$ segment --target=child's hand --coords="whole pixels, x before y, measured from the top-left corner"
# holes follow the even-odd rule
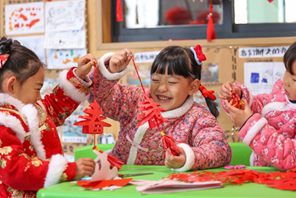
[[[125,49],[113,55],[110,60],[109,65],[109,71],[112,73],[117,73],[123,71],[128,65],[133,55],[131,51],[127,49]]]
[[[186,158],[184,150],[182,148],[178,147],[178,148],[180,151],[181,152],[179,156],[174,156],[168,148],[165,155],[165,166],[167,166],[167,167],[175,169],[184,166],[185,162],[186,162]]]
[[[227,100],[226,103],[226,107],[227,107],[229,112],[229,116],[235,125],[235,126],[240,127],[244,124],[249,117],[252,116],[253,113],[246,101],[247,100],[243,100],[245,104],[245,105],[243,110],[232,106]]]
[[[233,84],[234,83],[228,82],[227,82],[223,84],[220,90],[219,97],[223,100],[230,100],[233,93],[238,94],[236,95],[241,96],[241,89]]]
[[[93,175],[95,168],[95,161],[93,159],[87,158],[81,158],[76,161],[76,175],[75,180],[78,180],[86,176],[90,176]]]
[[[86,79],[87,75],[88,75],[92,68],[92,66],[95,66],[97,62],[95,58],[90,54],[88,54],[84,56],[79,58],[78,62],[78,66],[76,71],[76,75],[80,78],[82,79]]]

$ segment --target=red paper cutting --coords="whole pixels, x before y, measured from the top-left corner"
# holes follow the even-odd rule
[[[108,127],[112,126],[110,124],[103,121],[104,119],[105,121],[106,117],[102,116],[102,110],[99,105],[96,101],[93,101],[84,111],[84,113],[87,115],[80,116],[78,117],[84,119],[84,120],[76,122],[74,125],[83,127],[83,133],[88,134],[103,134],[103,131],[104,127]]]
[[[228,170],[230,171],[214,172],[208,172],[204,171],[191,173],[187,174],[185,173],[181,173],[171,174],[168,179],[172,179],[181,181],[186,182],[209,181],[220,181],[225,184],[239,185],[250,182],[267,185],[267,186],[283,190],[287,190],[296,191],[296,172],[292,171],[282,172],[270,172],[268,173],[264,172],[260,172],[252,170]]]
[[[244,101],[240,99],[239,95],[235,93],[232,93],[230,101],[229,100],[230,105],[236,107],[236,108],[244,110],[245,106],[245,102]]]
[[[77,181],[77,185],[82,187],[84,188],[96,190],[94,189],[101,189],[107,187],[113,186],[117,186],[122,187],[128,185],[132,178],[126,178],[124,179],[107,180],[97,181],[86,181],[80,180],[82,181]]]

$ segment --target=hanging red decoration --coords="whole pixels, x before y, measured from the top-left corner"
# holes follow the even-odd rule
[[[102,116],[102,110],[99,105],[96,101],[94,101],[83,111],[86,115],[80,116],[78,117],[84,119],[84,120],[74,123],[74,125],[83,127],[83,133],[88,134],[103,134],[103,131],[104,127],[108,127],[112,126],[110,124],[103,121],[104,119],[105,121],[106,117]]]
[[[210,41],[211,41],[216,38],[215,27],[214,28],[213,13],[213,5],[211,0],[210,2],[210,12],[208,16],[209,17],[207,29],[207,40]]]
[[[274,1],[272,0],[268,0],[269,3],[272,3]]]
[[[116,21],[118,22],[122,22],[123,20],[122,5],[122,4],[121,0],[116,0]]]
[[[174,139],[170,136],[166,135],[163,131],[161,132],[162,138],[162,142],[164,149],[165,150],[169,149],[174,156],[176,156],[180,155],[181,152],[180,151],[176,144]]]
[[[155,127],[157,127],[164,122],[164,118],[162,117],[161,112],[164,110],[159,107],[159,104],[156,103],[150,98],[146,95],[144,95],[144,101],[139,104],[140,110],[143,112],[137,116],[139,123],[137,124],[137,128],[146,122],[150,123],[149,124],[149,128],[151,129]]]
[[[150,130],[151,129],[155,127],[157,127],[159,131],[160,129],[160,125],[165,121],[161,114],[162,110],[163,112],[164,110],[160,108],[160,105],[154,102],[146,93],[139,74],[137,66],[135,63],[134,59],[132,56],[132,61],[138,78],[140,82],[141,87],[144,94],[144,99],[140,104],[139,102],[139,107],[142,112],[142,113],[137,116],[138,121],[140,122],[137,124],[137,128],[138,127],[147,122],[148,122]],[[162,130],[160,133],[162,136],[162,141],[164,149],[165,150],[170,149],[172,154],[174,155],[178,155],[181,153],[180,152],[174,140],[171,136],[166,135]]]

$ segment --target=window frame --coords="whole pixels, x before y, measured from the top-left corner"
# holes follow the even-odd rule
[[[185,25],[171,26],[152,28],[148,28],[130,29],[124,28],[124,24],[116,22],[116,17],[111,17],[112,38],[112,42],[129,42],[154,41],[158,41],[188,39],[206,39],[206,31],[207,25]],[[230,0],[223,0],[223,24],[216,24],[215,27],[216,34],[218,39],[233,38],[244,38],[267,37],[275,37],[296,36],[296,25],[293,23],[269,23],[247,24],[234,24],[234,2]],[[115,16],[116,8],[116,0],[111,0],[111,16]],[[122,1],[122,5],[124,5],[124,1]]]

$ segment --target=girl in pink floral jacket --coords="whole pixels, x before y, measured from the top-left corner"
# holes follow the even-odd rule
[[[172,46],[164,49],[159,53],[152,65],[151,72],[151,84],[149,94],[155,102],[159,103],[161,108],[165,110],[162,114],[166,121],[160,126],[160,130],[164,131],[175,139],[181,151],[181,155],[177,156],[173,156],[169,151],[165,152],[161,143],[161,136],[158,129],[149,129],[147,122],[139,127],[136,126],[138,122],[137,115],[142,114],[137,105],[145,98],[140,87],[131,87],[122,85],[116,82],[127,72],[126,68],[131,58],[131,52],[127,49],[117,54],[109,53],[104,55],[100,60],[99,69],[101,71],[94,74],[94,87],[95,85],[94,97],[100,104],[106,116],[119,121],[121,127],[118,139],[114,148],[112,154],[127,164],[148,165],[165,165],[180,171],[184,171],[192,169],[203,169],[223,166],[229,163],[231,158],[231,151],[224,134],[215,117],[202,105],[195,103],[192,95],[200,89],[209,94],[200,84],[201,70],[201,63],[205,58],[200,48],[185,48],[177,46]],[[216,117],[218,113],[213,102],[206,98],[212,112]]]
[[[251,97],[247,88],[237,83],[226,83],[222,86],[220,94],[225,109],[230,117],[236,125],[240,127],[239,135],[243,142],[248,145],[254,150],[250,160],[252,165],[259,166],[273,166],[280,169],[286,170],[296,168],[296,113],[296,43],[293,43],[284,55],[284,61],[286,69],[283,79],[276,82],[271,93],[258,95]],[[244,110],[238,109],[230,105],[228,101],[231,96],[232,92],[235,92],[245,100],[246,105]]]

